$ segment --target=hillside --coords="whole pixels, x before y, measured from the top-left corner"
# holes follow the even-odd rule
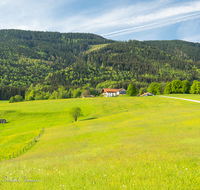
[[[26,86],[38,81],[38,80],[43,79],[50,73],[64,69],[74,63],[77,59],[83,52],[89,50],[91,45],[110,43],[114,41],[105,39],[100,36],[92,34],[82,33],[69,33],[47,32],[28,31],[18,30],[0,30],[0,85],[22,86]]]
[[[200,80],[199,70],[200,66],[200,62],[197,62],[189,60],[183,60],[183,59],[152,46],[145,42],[133,41],[130,40],[129,42],[119,42],[113,43],[102,48],[101,49],[84,54],[70,67],[66,69],[48,76],[42,83],[54,86],[58,85],[69,86],[82,86],[89,83],[92,87],[96,87],[96,85],[107,80],[117,81],[119,83],[123,83],[132,81],[138,88],[142,86],[148,86],[152,82],[164,82],[171,81],[175,79],[185,80],[185,79],[191,82],[194,80]]]
[[[0,125],[0,152],[1,160],[10,155],[18,153],[40,132],[42,127],[45,127],[44,133],[37,141],[35,145],[30,148],[23,154],[17,158],[0,162],[1,171],[0,188],[4,190],[60,189],[103,189],[108,189],[112,190],[121,189],[136,189],[140,190],[149,189],[195,189],[199,189],[199,146],[200,142],[199,137],[199,124],[200,120],[199,116],[200,112],[198,103],[172,99],[155,96],[153,97],[132,97],[77,99],[59,100],[26,102],[13,104],[9,104],[5,102],[0,102],[1,106],[0,115],[7,119],[8,123]],[[78,106],[82,109],[84,116],[78,119],[78,122],[73,122],[69,115],[69,111],[73,106]],[[199,95],[178,95],[179,97],[200,100]],[[18,179],[19,177],[20,182],[3,182],[6,180],[4,176],[8,176],[7,180]],[[39,180],[39,182],[22,182],[27,175],[27,180]]]
[[[138,89],[141,87],[146,87],[152,82],[167,82],[176,79],[192,81],[195,80],[200,80],[199,44],[180,41],[153,41],[143,42],[132,40],[125,42],[117,42],[105,39],[100,36],[92,34],[74,33],[43,32],[16,30],[0,30],[0,86],[28,87],[32,84],[39,84],[52,88],[51,91],[57,88],[61,85],[68,89],[81,88],[85,86],[89,86],[95,88],[100,83],[107,81],[112,81],[116,84],[113,87],[119,88],[124,87],[125,89],[130,82],[134,83]],[[6,94],[1,97],[7,97]]]
[[[146,41],[146,43],[150,44],[150,45],[160,49],[164,51],[169,53],[178,57],[180,57],[187,60],[200,61],[200,43],[196,43],[183,41],[179,40],[171,40],[167,41]]]

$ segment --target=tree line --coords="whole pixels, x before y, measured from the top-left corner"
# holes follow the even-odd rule
[[[9,100],[12,96],[19,95],[23,97],[24,100],[25,96],[26,88],[22,87],[18,87],[6,86],[0,86],[0,100]]]
[[[173,80],[172,82],[162,83],[158,83],[154,82],[149,85],[147,91],[152,93],[156,95],[165,94],[175,94],[179,93],[184,94],[200,94],[200,82],[196,80],[194,80],[192,84],[188,81],[186,80],[183,81],[179,80]]]

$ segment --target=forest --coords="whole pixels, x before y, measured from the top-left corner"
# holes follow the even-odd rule
[[[18,87],[29,86],[33,83],[45,78],[48,74],[64,69],[69,66],[73,64],[81,54],[89,49],[92,45],[110,43],[115,41],[105,39],[100,36],[92,34],[74,33],[43,32],[39,32],[18,30],[0,30],[0,85],[6,85]]]
[[[119,42],[109,40],[97,35],[86,33],[70,33],[48,32],[13,30],[0,30],[0,86],[3,90],[4,95],[0,97],[2,99],[9,99],[13,94],[9,88],[13,87],[18,88],[21,96],[25,97],[25,93],[21,93],[21,89],[27,89],[31,86],[34,87],[39,85],[42,86],[41,91],[45,93],[47,92],[52,93],[62,87],[71,93],[77,89],[81,90],[87,87],[96,89],[107,81],[111,84],[110,87],[117,88],[127,88],[130,83],[134,84],[138,90],[141,88],[147,88],[152,82],[163,83],[169,82],[175,80],[186,80],[191,83],[195,80],[200,80],[200,47],[199,43],[193,43],[175,40],[173,41],[146,41],[142,42],[134,40]],[[75,95],[67,95],[67,97],[72,97]],[[95,48],[98,44],[100,48]]]
[[[168,41],[146,41],[146,43],[150,44],[150,45],[162,50],[178,57],[182,57],[183,59],[196,61],[200,61],[200,43],[196,43],[183,41],[179,40],[170,40]]]

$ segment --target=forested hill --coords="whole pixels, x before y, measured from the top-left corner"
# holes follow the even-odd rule
[[[135,41],[131,41],[125,42],[119,42],[111,44],[97,51],[93,51],[80,57],[77,62],[70,67],[65,70],[49,75],[43,83],[48,84],[54,86],[62,85],[73,86],[82,86],[89,83],[94,87],[99,83],[109,80],[116,81],[122,83],[126,81],[133,82],[139,87],[143,86],[147,86],[152,82],[164,82],[171,81],[175,79],[185,80],[186,79],[191,82],[196,79],[196,80],[200,80],[200,62],[195,62],[191,60],[185,60],[176,56],[156,48],[145,42]]]
[[[92,34],[86,33],[70,33],[48,32],[29,31],[19,30],[0,30],[0,85],[22,86],[26,86],[38,81],[38,80],[43,79],[50,73],[64,69],[74,63],[81,54],[89,49],[91,45],[113,43],[114,41],[106,39],[100,36]]]
[[[160,49],[178,57],[182,57],[184,59],[190,60],[190,59],[194,61],[200,61],[200,43],[195,43],[178,40],[173,40],[169,41],[146,41],[146,43],[150,44],[150,45]]]
[[[200,80],[200,71],[199,44],[180,41],[156,41],[142,42],[138,41],[118,42],[106,39],[100,36],[92,34],[80,33],[39,32],[35,31],[11,30],[0,30],[0,86],[8,86],[23,87],[38,83],[55,87],[62,85],[68,88],[76,88],[88,85],[94,87],[98,84],[107,80],[114,81],[119,84],[134,82],[138,87],[147,86],[152,82],[165,82],[177,79],[183,80],[186,79],[191,82],[194,80]],[[87,51],[94,45],[99,45],[92,49],[94,51]]]

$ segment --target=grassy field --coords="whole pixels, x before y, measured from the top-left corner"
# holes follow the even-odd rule
[[[98,45],[92,45],[90,49],[87,51],[85,52],[88,53],[89,53],[93,51],[96,51],[110,44],[100,44]]]
[[[0,189],[12,190],[17,189],[23,190],[42,189],[98,189],[145,189],[199,189],[200,185],[200,156],[199,150],[200,140],[199,136],[200,128],[199,124],[200,120],[200,104],[181,100],[177,100],[156,96],[152,97],[128,97],[81,99],[55,100],[27,102],[10,104],[6,102],[0,103],[0,117],[6,119],[9,123],[0,125],[0,154],[2,158],[7,155],[20,149],[45,127],[45,131],[37,143],[24,154],[17,158],[6,161],[0,163]],[[69,110],[75,106],[79,106],[83,111],[84,117],[80,118],[76,124],[69,116]],[[199,96],[187,95],[177,95],[177,97],[200,100]]]

